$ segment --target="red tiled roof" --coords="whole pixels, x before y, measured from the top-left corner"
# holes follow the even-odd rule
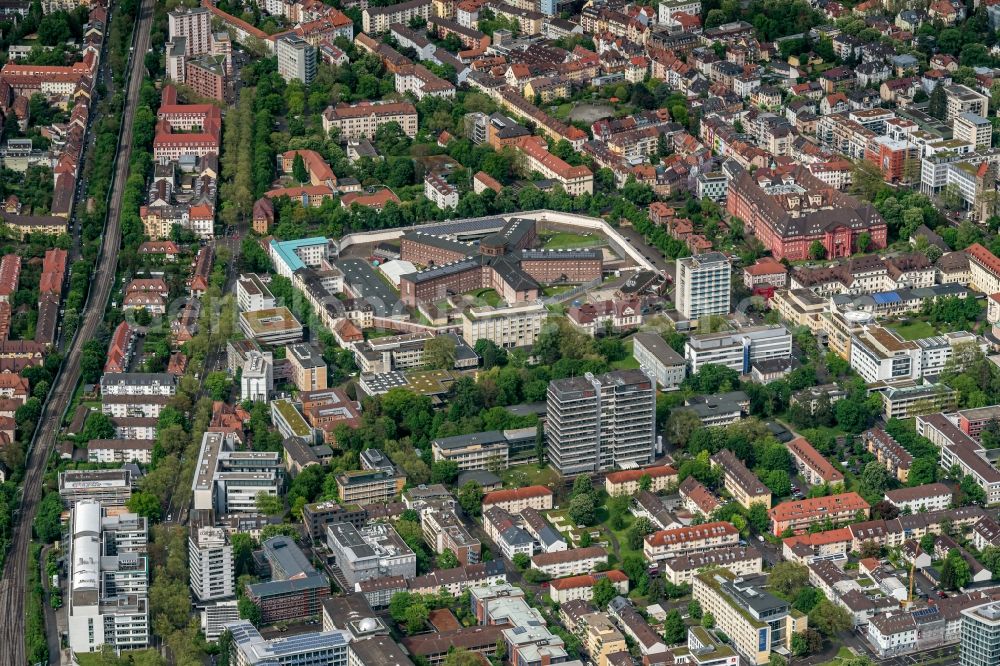
[[[676,476],[678,473],[676,469],[667,465],[631,470],[626,470],[613,472],[606,474],[606,479],[614,484],[620,484],[639,480],[646,475],[650,476],[651,478]]]
[[[552,490],[543,486],[536,485],[515,489],[510,489],[494,491],[485,495],[482,502],[482,506],[488,506],[494,504],[538,497],[549,496],[553,495]]]
[[[616,570],[608,570],[610,571],[594,574],[587,574],[562,578],[551,581],[550,586],[552,589],[563,590],[585,587],[593,587],[602,578],[606,578],[615,583],[627,582],[628,578],[622,571]]]
[[[781,503],[770,510],[770,517],[776,521],[784,521],[817,517],[849,511],[866,510],[871,507],[861,496],[854,492],[849,492],[841,494]]]
[[[731,523],[719,521],[695,526],[690,526],[658,531],[645,538],[651,546],[661,546],[678,543],[682,543],[700,540],[708,538],[738,534],[738,530]]]

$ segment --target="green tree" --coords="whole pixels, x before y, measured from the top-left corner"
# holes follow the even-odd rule
[[[779,654],[775,653],[771,653],[769,659],[769,666],[788,666],[788,662],[786,658]]]
[[[872,461],[867,464],[862,472],[859,489],[861,495],[865,497],[869,502],[876,502],[883,498],[890,482],[890,477],[885,467],[880,463],[876,461]]]
[[[512,561],[517,568],[522,571],[526,570],[530,565],[530,556],[525,553],[517,553],[513,556]]]
[[[948,554],[941,568],[941,586],[946,589],[953,590],[958,590],[966,585],[971,579],[971,571],[968,563],[964,558],[958,549],[951,549]]]
[[[832,637],[851,628],[852,620],[846,609],[823,598],[813,609],[808,616],[809,625],[816,628],[820,633],[828,637]]]
[[[431,481],[435,483],[450,484],[454,483],[458,476],[459,470],[458,465],[455,461],[447,460],[435,461],[431,469]]]
[[[947,98],[944,87],[936,85],[929,98],[928,107],[928,114],[940,120],[945,120],[947,112]]]
[[[594,501],[590,495],[578,495],[571,500],[568,510],[568,516],[575,524],[589,526],[594,524],[596,520],[596,513]]]
[[[648,474],[644,474],[640,476],[638,484],[640,490],[647,491],[651,490],[652,484],[652,477]]]
[[[668,613],[665,619],[663,633],[665,641],[669,645],[674,645],[682,642],[686,639],[687,633],[687,628],[679,612],[675,609]]]
[[[292,172],[293,178],[301,184],[310,182],[310,176],[301,153],[297,152],[293,160]]]
[[[283,512],[285,508],[284,502],[282,498],[278,496],[269,494],[265,491],[261,491],[256,495],[255,502],[257,510],[266,515],[271,516],[277,515]]]
[[[249,621],[255,626],[259,626],[262,620],[262,614],[260,608],[249,598],[244,597],[239,599],[238,606],[238,610],[240,618]]]
[[[93,412],[88,415],[81,433],[81,437],[88,442],[99,439],[114,439],[116,434],[116,429],[110,418],[105,414],[98,412]]]
[[[429,611],[426,605],[422,603],[416,603],[410,605],[406,610],[404,615],[408,634],[414,634],[423,630],[427,623],[429,616]]]
[[[696,620],[700,620],[703,614],[703,610],[700,602],[696,600],[693,600],[688,603],[688,613],[691,618]]]
[[[593,588],[593,596],[592,600],[595,606],[599,609],[605,609],[608,605],[618,594],[614,585],[607,577],[599,579]]]
[[[858,237],[857,241],[857,245],[858,251],[863,253],[868,251],[871,246],[872,242],[871,235],[867,232],[862,232]]]
[[[809,572],[806,566],[793,562],[788,561],[777,563],[772,569],[768,580],[771,590],[780,597],[790,600],[795,598],[801,589],[808,585]]]
[[[814,260],[822,260],[826,258],[827,254],[826,248],[821,241],[817,240],[812,242],[809,248],[809,257]]]
[[[209,394],[213,400],[220,401],[226,400],[229,396],[232,386],[232,382],[226,372],[220,371],[214,371],[207,374],[204,381],[205,389]]]
[[[436,557],[437,569],[449,569],[457,567],[460,565],[458,558],[451,549],[446,549]]]
[[[474,481],[468,481],[459,490],[457,494],[458,503],[467,514],[472,517],[476,517],[480,514],[483,495],[482,487]]]
[[[454,340],[450,337],[441,335],[430,339],[425,344],[423,357],[424,367],[428,369],[449,370],[454,368],[456,356],[456,345]]]
[[[141,491],[133,492],[127,504],[129,510],[141,516],[145,517],[151,522],[156,522],[160,520],[161,514],[161,506],[158,498],[153,494]]]
[[[701,619],[701,624],[703,628],[710,629],[714,628],[715,624],[715,619],[713,614],[709,612],[706,612]]]

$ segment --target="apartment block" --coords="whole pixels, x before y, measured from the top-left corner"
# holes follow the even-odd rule
[[[813,485],[843,483],[844,479],[843,473],[838,470],[803,437],[797,437],[786,445],[798,469],[808,484]]]
[[[352,587],[359,582],[364,580],[397,576],[412,578],[416,576],[416,556],[390,525],[383,523],[374,523],[359,529],[348,523],[336,523],[326,527],[326,543],[343,575],[346,582]]]
[[[611,497],[623,495],[633,496],[639,491],[644,479],[648,479],[650,492],[659,493],[665,491],[678,481],[677,471],[674,467],[667,465],[649,467],[611,472],[605,476],[605,489]]]
[[[675,296],[677,311],[688,320],[696,320],[704,316],[715,315],[724,315],[730,313],[731,275],[731,265],[727,257],[721,253],[714,252],[680,259],[676,263]]]
[[[328,388],[327,383],[327,363],[316,348],[308,344],[296,344],[286,347],[286,358],[291,369],[291,378],[293,382],[300,391],[314,391]]]
[[[338,129],[338,138],[343,141],[360,138],[373,139],[378,128],[385,124],[393,122],[398,123],[406,135],[413,138],[417,131],[417,113],[413,105],[405,102],[392,102],[382,103],[363,102],[353,105],[341,104],[329,107],[322,113],[324,130],[327,134],[333,129]]]
[[[752,503],[761,503],[769,508],[771,503],[771,493],[769,488],[761,482],[753,472],[728,449],[724,449],[711,457],[712,463],[719,466],[722,470],[724,487],[743,507],[749,509]]]
[[[762,570],[762,553],[753,547],[733,546],[673,557],[660,562],[660,571],[673,585],[692,584],[694,578],[699,572],[712,568],[723,568],[741,576],[759,574]]]
[[[813,524],[830,522],[834,524],[857,521],[857,515],[869,516],[870,506],[861,496],[853,492],[849,492],[830,496],[806,499],[781,503],[770,510],[773,534],[778,537],[788,530],[795,532],[803,531]]]
[[[509,458],[509,443],[503,432],[497,431],[483,432],[436,439],[431,442],[431,448],[434,461],[451,461],[456,463],[460,471],[483,470],[500,470],[508,468]]]
[[[275,41],[275,51],[278,62],[278,70],[282,77],[287,81],[297,80],[306,85],[310,85],[316,75],[317,57],[317,48],[298,35],[293,33],[279,36]]]
[[[986,493],[986,503],[991,506],[1000,502],[1000,472],[988,458],[982,444],[961,429],[946,414],[919,415],[916,419],[916,432],[941,448],[940,463],[944,469],[950,469],[952,465],[958,465],[964,475],[970,475]]]
[[[432,0],[410,0],[410,1],[382,7],[369,7],[362,12],[362,20],[363,32],[369,35],[378,34],[388,31],[391,25],[397,24],[409,25],[412,20],[418,18],[426,21],[432,18]]]
[[[687,365],[684,357],[668,345],[661,335],[655,333],[639,332],[633,336],[633,356],[640,366],[646,369],[654,378],[662,390],[676,390],[683,381],[686,375]]]
[[[884,499],[902,512],[916,513],[924,511],[936,511],[946,509],[951,506],[954,496],[950,488],[942,483],[932,483],[913,487],[905,487],[885,492]]]
[[[598,546],[534,554],[531,560],[531,566],[554,578],[579,575],[594,572],[599,566],[608,562],[608,554],[605,548]]]
[[[588,373],[584,376],[551,381],[548,387],[546,432],[549,458],[560,473],[567,475],[596,472],[626,466],[647,464],[652,461],[654,444],[655,400],[655,381],[641,370],[614,371],[598,376]]]
[[[695,526],[690,526],[658,531],[645,537],[643,552],[648,560],[655,562],[691,553],[701,552],[731,546],[736,546],[740,540],[739,531],[729,522],[711,522]]]
[[[235,596],[235,572],[232,547],[225,530],[207,523],[211,522],[212,512],[200,512],[209,518],[192,522],[188,543],[188,556],[191,593],[199,603],[229,598]]]
[[[341,502],[363,506],[370,504],[392,502],[401,494],[406,481],[406,476],[393,468],[392,472],[385,470],[355,470],[343,472],[335,476],[339,497]]]
[[[989,100],[987,96],[964,85],[956,84],[944,87],[947,101],[945,121],[950,123],[957,117],[965,113],[971,113],[983,117],[988,117]]]

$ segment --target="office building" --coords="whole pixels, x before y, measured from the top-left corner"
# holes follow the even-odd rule
[[[263,624],[320,616],[322,601],[330,596],[330,583],[326,576],[316,570],[291,538],[279,536],[263,542],[263,555],[271,570],[271,580],[247,585],[246,594],[260,609]]]
[[[279,36],[275,41],[275,51],[278,62],[278,70],[282,77],[287,81],[297,80],[306,85],[311,84],[316,75],[317,57],[316,47],[297,35],[293,33]]]
[[[566,475],[593,472],[650,463],[654,455],[655,395],[655,382],[641,370],[622,370],[596,376],[587,372],[585,376],[550,381],[548,389],[546,433],[549,459],[559,472]]]
[[[431,442],[432,453],[434,461],[450,461],[456,463],[460,471],[479,470],[488,470],[492,471],[506,469],[509,461],[509,442],[502,431],[488,431],[483,432],[436,439]]]
[[[127,468],[103,470],[68,470],[59,473],[59,492],[64,506],[69,508],[81,501],[98,501],[104,506],[124,506],[130,498],[134,484],[132,474]]]
[[[253,273],[241,274],[236,284],[237,304],[241,311],[254,311],[274,308],[277,304],[267,285],[259,275]]]
[[[721,365],[735,370],[741,374],[750,374],[753,365],[775,359],[790,359],[792,352],[792,337],[788,329],[780,325],[752,327],[733,332],[706,333],[693,335],[685,342],[685,355],[691,374],[697,373],[705,364]]]
[[[348,523],[336,523],[326,527],[327,544],[345,580],[351,588],[361,581],[376,578],[399,576],[409,579],[416,576],[416,556],[390,525],[382,523],[375,523],[359,529]]]
[[[240,620],[226,625],[233,638],[232,663],[237,666],[349,666],[349,646],[351,637],[349,632],[340,630],[307,633],[266,640],[249,621]]]
[[[488,306],[476,307],[465,310],[462,315],[463,327],[463,338],[473,345],[480,339],[490,340],[502,348],[529,347],[533,345],[549,312],[541,300],[521,303],[505,307],[492,307]]]
[[[269,352],[263,352],[252,349],[248,354],[242,368],[241,378],[241,401],[267,402],[273,389],[273,354]]]
[[[192,521],[189,537],[189,558],[190,586],[196,602],[204,602],[233,597],[235,593],[235,573],[232,547],[224,530],[201,521]],[[212,516],[212,512],[204,512],[204,515]]]
[[[369,504],[392,502],[401,494],[406,481],[406,476],[390,465],[391,469],[365,470],[353,470],[340,473],[335,476],[340,501],[346,504],[355,504],[361,506]]]
[[[852,337],[850,349],[850,366],[869,383],[884,381],[915,380],[927,375],[938,375],[943,371],[954,355],[956,347],[973,345],[985,352],[987,342],[975,334],[963,331],[945,333],[941,335],[913,340],[905,340],[894,330],[871,324]]]
[[[987,96],[961,84],[944,86],[947,101],[945,121],[949,123],[962,114],[969,113],[984,117],[988,117],[989,100]]]
[[[633,356],[640,366],[653,376],[659,386],[665,391],[676,390],[684,380],[686,373],[686,361],[681,355],[667,344],[663,337],[656,333],[640,332],[633,336]]]
[[[676,260],[675,296],[677,310],[685,319],[696,320],[704,316],[715,315],[724,315],[730,313],[731,275],[731,265],[724,253],[713,252]]]
[[[70,540],[68,558],[70,573],[67,607],[69,646],[75,653],[98,652],[105,643],[124,650],[147,647],[149,641],[148,581],[149,577],[148,560],[145,554],[147,531],[146,519],[132,514],[108,515],[99,502],[86,500],[77,503],[70,515]]]
[[[960,666],[989,666],[1000,663],[1000,602],[991,602],[980,606],[966,609],[961,612],[961,644],[959,662]]]
[[[204,432],[192,487],[193,491],[192,506],[194,510],[214,510],[218,516],[233,513],[257,513],[256,498],[260,492],[277,497],[283,481],[283,470],[279,452],[235,450],[237,439],[233,433]]]
[[[694,576],[693,596],[701,605],[705,613],[711,613],[715,620],[716,628],[725,633],[739,653],[752,664],[761,665],[769,663],[771,651],[779,647],[790,649],[793,635],[806,632],[808,621],[804,614],[791,608],[790,604],[766,591],[766,577],[739,577],[725,569],[713,569]]]
[[[987,118],[970,112],[964,112],[957,115],[953,121],[953,132],[955,140],[974,145],[976,150],[990,148],[992,143],[992,125]]]

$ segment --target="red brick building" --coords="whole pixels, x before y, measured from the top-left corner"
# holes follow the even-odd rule
[[[743,170],[730,180],[727,201],[727,212],[740,218],[776,259],[803,260],[808,258],[811,244],[817,240],[825,247],[827,258],[847,257],[858,251],[858,239],[863,232],[870,235],[868,250],[884,249],[887,243],[887,225],[871,205],[836,190],[814,176],[802,165],[791,165],[772,169],[759,169],[752,173]]]

